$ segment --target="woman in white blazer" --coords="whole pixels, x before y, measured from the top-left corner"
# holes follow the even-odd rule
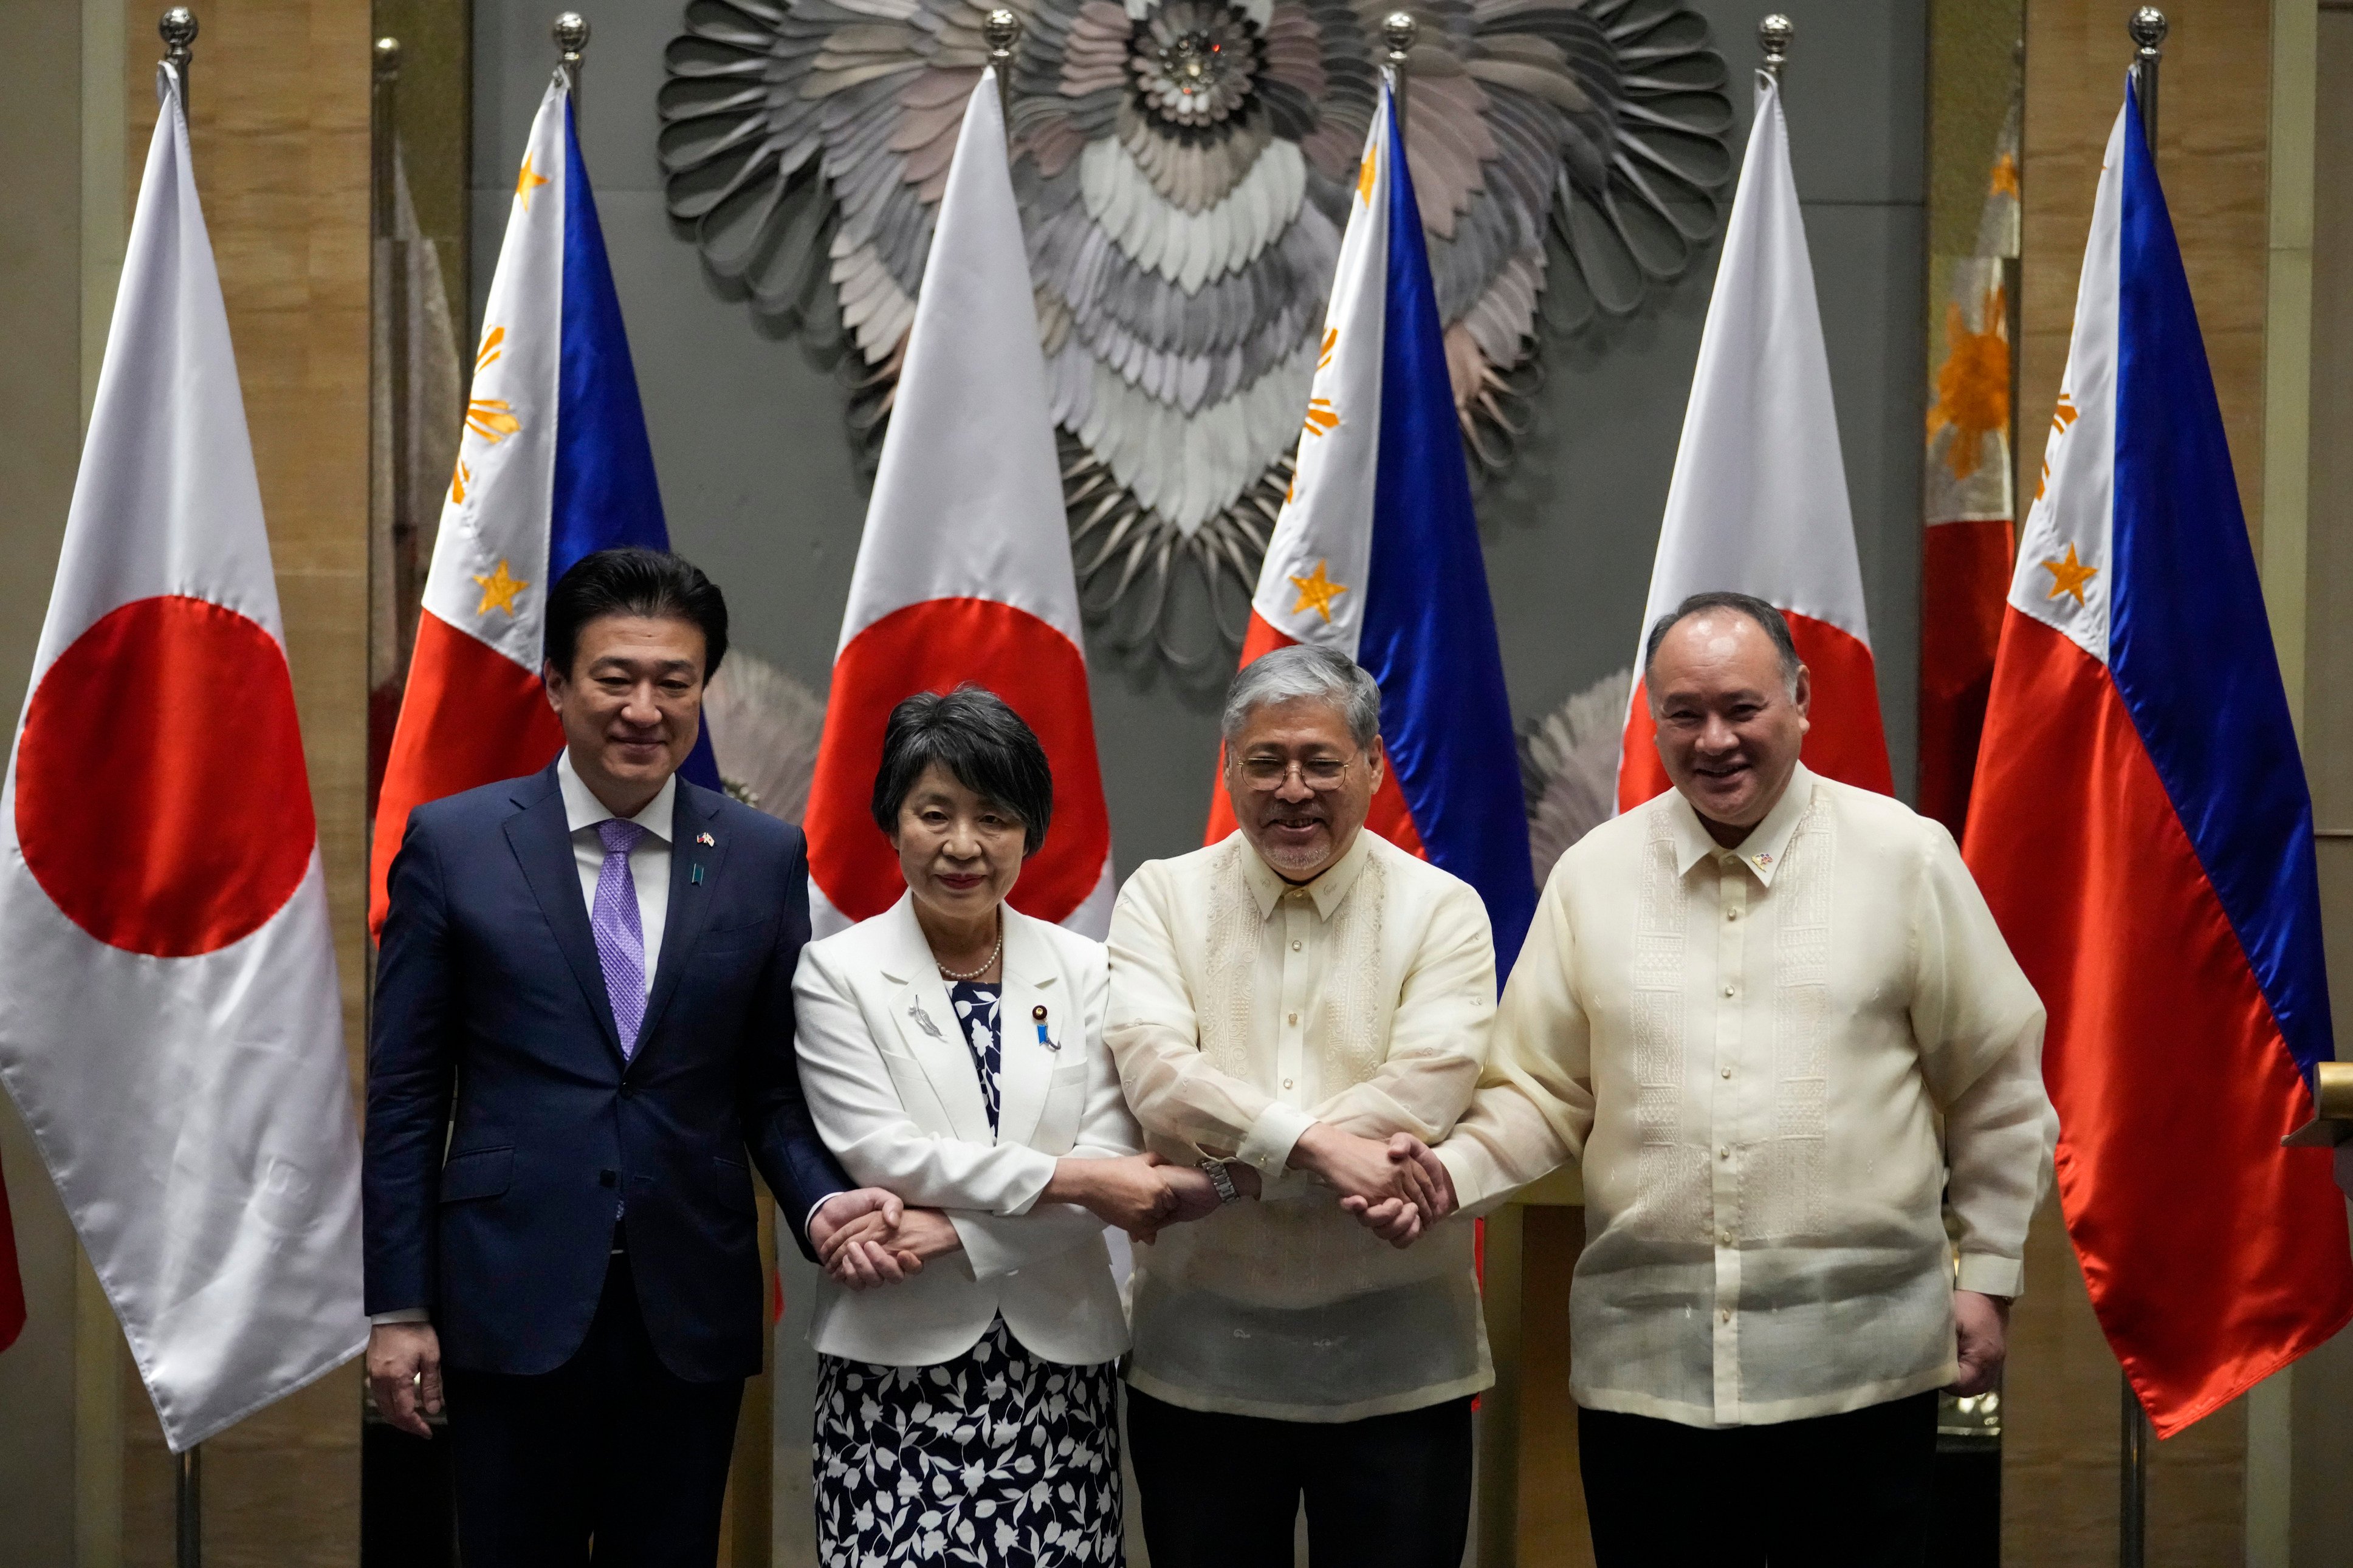
[[[805,948],[794,987],[800,1074],[817,1127],[853,1180],[896,1194],[904,1209],[863,1216],[828,1238],[810,1337],[820,1362],[812,1453],[819,1556],[828,1564],[935,1562],[1118,1563],[1122,1559],[1116,1369],[1129,1335],[1103,1233],[1107,1224],[1141,1235],[1216,1206],[1207,1174],[1147,1157],[1103,1036],[1109,972],[1103,945],[1015,911],[1003,902],[1051,816],[1051,778],[1042,746],[1011,708],[985,689],[913,697],[891,714],[873,801],[875,821],[892,840],[910,891],[891,910]]]

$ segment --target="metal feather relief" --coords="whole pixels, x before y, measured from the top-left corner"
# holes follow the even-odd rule
[[[1612,672],[1570,697],[1559,709],[1524,728],[1520,739],[1523,785],[1529,820],[1531,855],[1536,884],[1542,888],[1561,855],[1594,827],[1613,816],[1632,672],[1628,668]]]
[[[731,795],[780,820],[797,825],[803,818],[823,727],[825,703],[808,687],[774,665],[739,647],[732,650],[705,689],[703,713],[722,781]]]
[[[1124,649],[1150,645],[1178,667],[1223,667],[1229,646],[1189,655],[1169,642],[1170,604],[1182,571],[1197,574],[1222,633],[1237,639],[1265,541],[1284,495],[1351,183],[1377,97],[1380,0],[1022,0],[1008,119],[1080,574],[1092,617],[1112,622]],[[1536,384],[1543,327],[1565,332],[1631,312],[1687,267],[1718,226],[1717,193],[1732,174],[1725,68],[1700,16],[1672,0],[1424,0],[1409,68],[1408,158],[1423,216],[1454,396],[1468,448],[1483,469],[1502,468],[1523,428],[1511,405]],[[964,107],[987,58],[976,0],[691,0],[667,56],[660,144],[671,216],[692,230],[710,269],[765,319],[853,363],[852,427],[880,440]]]

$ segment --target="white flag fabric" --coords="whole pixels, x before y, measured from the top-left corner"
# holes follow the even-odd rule
[[[819,936],[888,910],[905,891],[894,852],[868,816],[887,717],[904,697],[976,682],[1006,700],[1039,737],[1052,770],[1055,805],[1046,842],[1026,862],[1009,901],[1024,912],[1100,939],[1107,932],[1113,892],[1109,827],[1091,713],[1080,609],[1030,274],[1010,175],[1002,111],[993,67],[971,91],[950,168],[851,582],[806,822],[810,842],[812,923]]]
[[[58,570],[0,803],[0,1078],[25,1117],[118,1316],[173,1450],[181,1451],[349,1360],[365,1345],[361,1286],[359,1163],[325,889],[260,499],[219,283],[192,175],[185,118],[168,67],[158,79],[163,106],[149,153]]]
[[[1731,590],[1761,598],[1783,612],[1812,678],[1813,706],[1804,760],[1820,773],[1860,786],[1892,793],[1859,565],[1817,298],[1778,86],[1759,72],[1755,118],[1719,263],[1671,484],[1641,633],[1694,593]],[[1643,664],[1640,641],[1620,784],[1620,810],[1630,809],[1668,787],[1639,677]]]

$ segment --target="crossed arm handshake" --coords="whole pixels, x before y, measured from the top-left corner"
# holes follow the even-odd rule
[[[1452,1185],[1444,1166],[1422,1142],[1402,1131],[1385,1141],[1360,1136],[1318,1122],[1301,1136],[1289,1160],[1292,1167],[1311,1173],[1337,1193],[1340,1206],[1392,1246],[1405,1247],[1455,1207]],[[830,1278],[854,1290],[902,1281],[920,1272],[927,1260],[961,1250],[962,1241],[949,1215],[937,1209],[912,1207],[883,1189],[869,1187],[836,1194],[810,1219],[810,1239]],[[1167,1226],[1202,1218],[1220,1205],[1220,1194],[1207,1171],[1149,1153],[1113,1158],[1062,1157],[1039,1204],[1076,1205],[1147,1246]],[[1236,1161],[1225,1167],[1239,1197],[1256,1199],[1262,1186],[1258,1170]]]

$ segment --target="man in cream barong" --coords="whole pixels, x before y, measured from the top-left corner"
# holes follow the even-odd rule
[[[1152,1152],[1208,1168],[1225,1203],[1198,1224],[1177,1225],[1135,1253],[1127,1427],[1153,1568],[1288,1568],[1303,1499],[1314,1559],[1362,1568],[1456,1568],[1462,1553],[1472,1488],[1471,1396],[1492,1383],[1467,1224],[1445,1227],[1408,1250],[1437,1196],[1412,1141],[1443,1139],[1477,1086],[1495,1005],[1494,956],[1483,904],[1471,887],[1363,826],[1381,774],[1377,687],[1345,655],[1296,646],[1262,656],[1237,674],[1223,713],[1224,780],[1240,829],[1217,845],[1135,871],[1113,911],[1108,1041]]]
[[[1698,595],[1656,624],[1646,640],[1644,686],[1672,790],[1589,833],[1556,865],[1503,1002],[1492,1058],[1473,1105],[1424,1169],[1462,1205],[1484,1205],[1569,1160],[1582,1160],[1588,1239],[1571,1286],[1572,1376],[1588,1507],[1599,1563],[1919,1564],[1928,1527],[1936,1389],[1982,1392],[1996,1382],[2030,1218],[2045,1188],[2057,1123],[2039,1075],[2044,1014],[1945,829],[1889,798],[1819,777],[1799,764],[1809,681],[1780,613],[1746,595]]]

